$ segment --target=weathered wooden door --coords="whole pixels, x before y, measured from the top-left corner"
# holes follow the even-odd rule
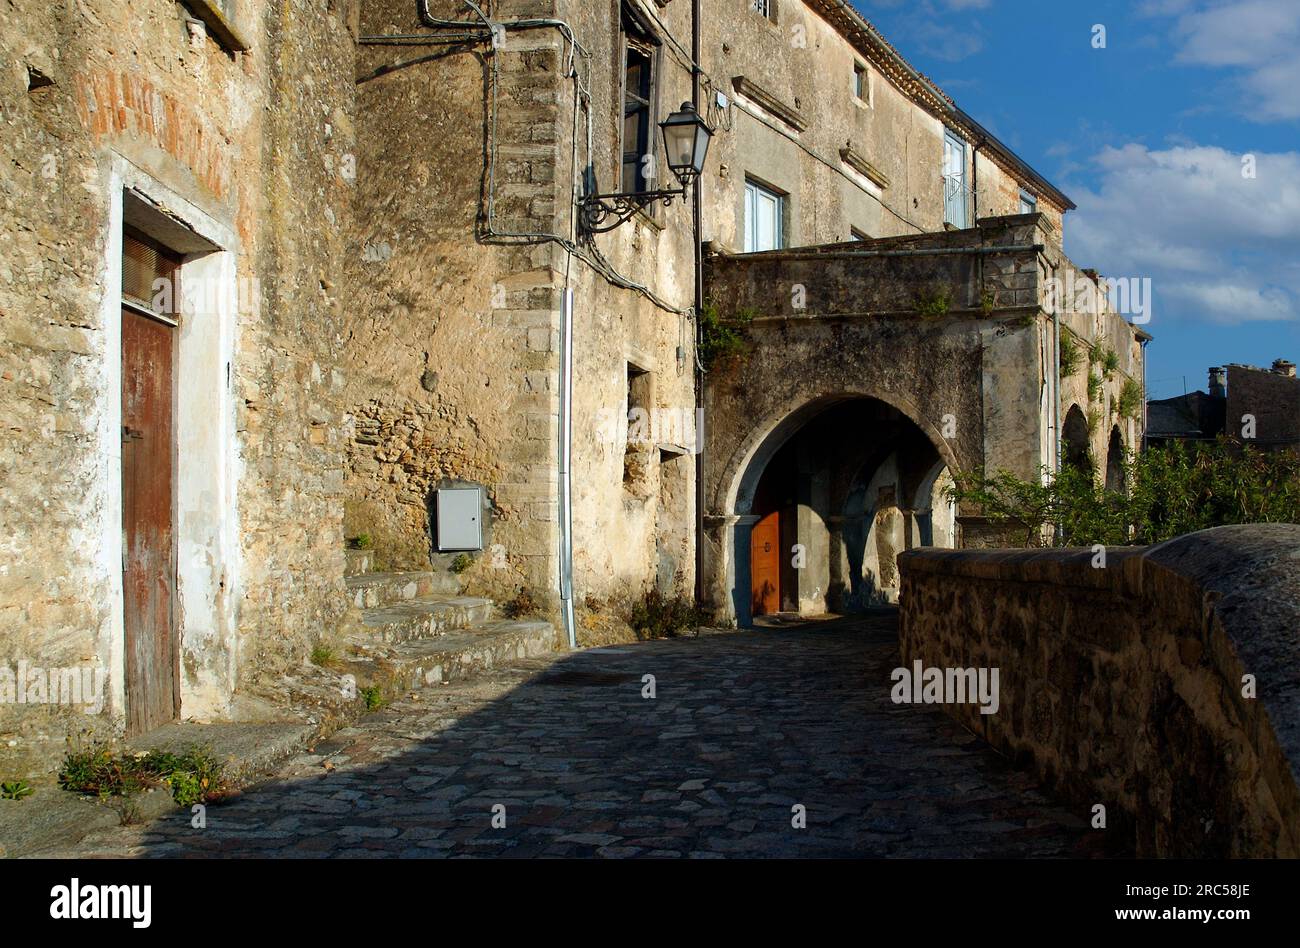
[[[124,306],[122,312],[122,428],[123,566],[127,725],[129,734],[142,733],[175,719],[179,711],[177,639],[174,626],[176,579],[173,509],[174,486],[173,377],[176,328]]]
[[[761,518],[754,526],[751,535],[751,559],[752,613],[755,616],[780,612],[780,526],[779,513],[775,511]]]

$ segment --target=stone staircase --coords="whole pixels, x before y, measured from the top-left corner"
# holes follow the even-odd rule
[[[345,569],[348,594],[360,618],[343,637],[346,654],[341,660],[341,672],[354,675],[360,687],[377,686],[386,694],[396,694],[422,687],[460,680],[504,663],[553,651],[558,645],[558,635],[549,621],[494,618],[495,604],[489,599],[461,595],[456,577],[447,571],[373,572],[373,551],[348,549]]]

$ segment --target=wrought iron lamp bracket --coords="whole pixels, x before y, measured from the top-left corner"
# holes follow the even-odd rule
[[[580,218],[584,230],[589,233],[600,233],[612,230],[629,220],[638,212],[659,200],[666,206],[671,205],[674,198],[680,196],[685,198],[686,185],[677,189],[588,195],[580,200]]]

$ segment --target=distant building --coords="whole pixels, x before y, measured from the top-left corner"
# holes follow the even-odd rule
[[[1146,440],[1149,446],[1158,446],[1173,441],[1211,441],[1224,431],[1226,403],[1225,369],[1213,366],[1209,371],[1209,391],[1196,391],[1165,399],[1148,401]]]
[[[1228,385],[1226,403],[1226,431],[1232,437],[1265,449],[1286,449],[1300,451],[1300,380],[1296,376],[1296,363],[1278,358],[1269,370],[1245,365],[1229,365],[1228,370]]]
[[[1210,441],[1225,433],[1234,439],[1264,449],[1300,449],[1300,380],[1296,376],[1296,363],[1278,358],[1269,370],[1241,364],[1210,368],[1208,372],[1208,391],[1196,391],[1171,398],[1147,401],[1147,441],[1148,446],[1157,446],[1176,441]]]

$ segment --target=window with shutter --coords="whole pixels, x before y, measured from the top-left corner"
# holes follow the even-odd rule
[[[123,234],[122,269],[122,296],[124,305],[172,323],[178,322],[181,309],[180,278],[181,257],[140,233],[126,229]]]

